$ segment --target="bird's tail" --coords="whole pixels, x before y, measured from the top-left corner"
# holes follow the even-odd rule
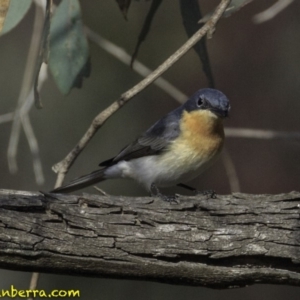
[[[75,179],[68,184],[64,185],[66,186],[59,187],[51,191],[51,193],[67,193],[75,191],[84,188],[102,181],[106,179],[104,175],[105,168],[102,169],[98,170],[97,170],[89,174],[80,177],[76,179]]]

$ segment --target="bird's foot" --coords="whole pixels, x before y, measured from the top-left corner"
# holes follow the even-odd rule
[[[195,191],[196,195],[206,195],[207,197],[207,199],[216,199],[217,197],[216,191],[212,190],[207,190],[201,191],[197,190]]]
[[[216,192],[213,190],[209,190],[201,191],[194,188],[190,186],[185,184],[180,183],[176,185],[179,186],[189,190],[195,193],[195,195],[206,195],[208,199],[210,198],[214,199],[218,198],[216,196]]]
[[[179,203],[177,199],[177,195],[165,195],[160,192],[156,185],[152,183],[150,189],[151,197],[158,197],[162,200],[166,202],[178,204]]]
[[[166,195],[159,193],[159,194],[155,196],[159,197],[162,200],[166,202],[177,204],[179,204],[179,202],[176,195]]]

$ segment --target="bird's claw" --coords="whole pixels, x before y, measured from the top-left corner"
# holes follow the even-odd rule
[[[208,190],[202,191],[196,190],[196,195],[203,195],[207,196],[207,199],[216,199],[217,197],[217,195],[215,190]]]
[[[153,184],[151,186],[151,197],[157,197],[166,202],[171,203],[179,204],[179,202],[177,198],[179,196],[175,195],[166,195],[162,194],[156,186],[157,185]]]
[[[164,201],[170,203],[170,204],[172,203],[179,204],[179,202],[176,195],[172,196],[174,195],[165,195],[160,193],[157,195],[155,195]]]

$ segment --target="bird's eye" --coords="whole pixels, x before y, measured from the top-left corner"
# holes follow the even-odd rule
[[[202,106],[204,102],[202,98],[200,96],[197,102],[197,106],[199,107]]]

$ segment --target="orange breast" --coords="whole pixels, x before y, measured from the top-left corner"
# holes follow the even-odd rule
[[[203,157],[208,157],[213,156],[220,152],[222,148],[224,141],[224,131],[223,127],[222,120],[209,111],[207,110],[197,110],[199,111],[184,112],[182,117],[181,126],[182,140],[187,144],[196,152]]]

